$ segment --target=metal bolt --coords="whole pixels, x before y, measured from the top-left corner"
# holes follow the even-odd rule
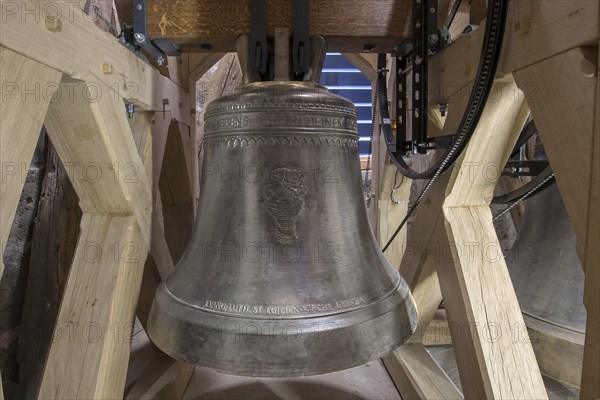
[[[448,109],[448,105],[445,103],[440,103],[439,106],[439,111],[442,117],[445,117],[446,113]]]
[[[436,11],[435,8],[433,8],[433,7],[429,9],[430,14],[435,14]]]
[[[428,40],[429,44],[433,45],[439,42],[439,38],[437,34],[431,34],[428,36]]]
[[[144,43],[146,40],[146,38],[144,34],[140,33],[134,33],[134,38],[137,43]]]
[[[422,62],[422,58],[420,56],[416,56],[415,59],[414,63],[418,66],[419,64],[420,66]]]
[[[363,47],[363,51],[366,52],[371,52],[373,50],[375,46],[374,46],[370,44],[364,44]]]
[[[138,11],[141,11],[143,8],[142,4],[138,4],[136,7],[137,12]]]
[[[135,106],[132,104],[127,104],[126,107],[128,118],[131,119],[133,118],[135,111]]]
[[[164,56],[160,55],[161,56],[158,56],[156,60],[158,65],[161,66],[163,66],[165,62],[165,60]]]

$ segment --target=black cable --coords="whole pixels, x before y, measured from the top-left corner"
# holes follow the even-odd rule
[[[382,252],[384,253],[389,247],[394,240],[417,208],[425,194],[427,190],[427,186],[420,194],[415,202],[408,211],[405,217],[395,231],[386,244],[383,248]]]
[[[404,175],[411,179],[430,179],[430,185],[442,173],[453,164],[460,155],[473,134],[481,116],[490,93],[495,76],[501,52],[507,11],[507,0],[489,0],[488,13],[481,56],[473,89],[470,94],[468,105],[461,121],[458,133],[453,137],[451,146],[447,149],[445,153],[434,165],[424,172],[417,172],[410,167],[395,150],[395,145],[390,124],[383,124],[382,128],[384,133],[388,150],[395,165]],[[379,76],[378,83],[380,95],[380,109],[382,120],[389,117],[389,111],[387,105],[387,90],[385,77]],[[378,57],[378,69],[385,68],[385,55]]]
[[[455,1],[446,22],[446,27],[449,29],[453,22],[460,7],[462,0],[455,0]]]
[[[542,191],[553,184],[555,180],[552,169],[549,165],[537,176],[528,183],[516,190],[506,194],[495,196],[492,200],[492,204],[507,204],[524,200],[524,198],[530,197]]]
[[[525,198],[530,197],[542,191],[553,184],[555,181],[552,168],[548,166],[529,182],[518,189],[505,194],[494,196],[491,202],[493,204],[506,204],[523,201]],[[519,154],[521,148],[532,136],[538,132],[534,120],[530,120],[522,130],[510,156],[512,158]],[[512,204],[511,208],[515,206]]]
[[[539,193],[548,187],[555,183],[555,177],[550,167],[547,167],[545,171],[550,173],[543,173],[534,179],[531,183],[535,183],[532,188],[525,193],[511,204],[494,217],[493,216],[493,221],[495,221],[508,212],[517,205],[523,201],[536,194]]]
[[[449,168],[461,154],[476,128],[483,111],[491,90],[499,60],[502,46],[507,10],[507,0],[490,0],[488,6],[488,17],[486,23],[486,30],[482,47],[482,55],[477,73],[476,82],[470,95],[468,106],[460,124],[459,133],[453,138],[453,142],[440,161],[423,173],[419,173],[410,168],[407,163],[392,150],[393,142],[391,130],[391,124],[383,124],[386,143],[392,159],[400,171],[406,176],[412,179],[430,179],[394,233],[383,248],[384,253],[389,247],[439,176]],[[380,100],[380,109],[382,121],[389,117],[389,110],[387,106],[387,91],[385,76],[380,76],[378,81]],[[378,70],[383,70],[385,66],[385,58],[380,55],[378,59]]]

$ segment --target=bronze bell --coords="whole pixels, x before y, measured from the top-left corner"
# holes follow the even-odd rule
[[[586,311],[583,303],[584,275],[576,250],[576,238],[557,185],[553,185],[527,201],[524,217],[513,248],[508,253],[506,259],[508,267],[523,314],[524,319],[531,336],[531,342],[542,373],[555,379],[578,387],[580,383],[586,322]]]
[[[205,116],[204,154],[198,216],[190,243],[174,271],[158,288],[149,319],[148,333],[154,343],[167,354],[182,361],[237,375],[278,377],[320,374],[353,367],[381,357],[397,348],[414,332],[417,316],[415,305],[406,283],[384,257],[370,230],[361,189],[361,175],[358,151],[357,114],[353,104],[314,82],[251,82],[233,94],[218,99],[209,104]]]

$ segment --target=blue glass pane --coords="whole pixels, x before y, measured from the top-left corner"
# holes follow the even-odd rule
[[[359,135],[362,139],[359,144],[359,149],[361,154],[368,153],[369,143],[368,139],[370,135],[372,112],[372,97],[371,82],[349,61],[339,53],[327,54],[325,59],[323,72],[320,83],[327,87],[330,92],[346,98],[354,103],[357,108],[359,123],[358,127]]]

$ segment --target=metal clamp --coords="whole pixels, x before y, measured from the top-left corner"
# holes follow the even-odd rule
[[[158,39],[152,42],[147,36],[147,7],[146,0],[132,0],[133,14],[133,44],[138,47],[142,48],[148,55],[157,59],[160,66],[164,61],[164,56],[177,56],[181,55],[178,45],[174,43],[171,39],[166,38]]]

